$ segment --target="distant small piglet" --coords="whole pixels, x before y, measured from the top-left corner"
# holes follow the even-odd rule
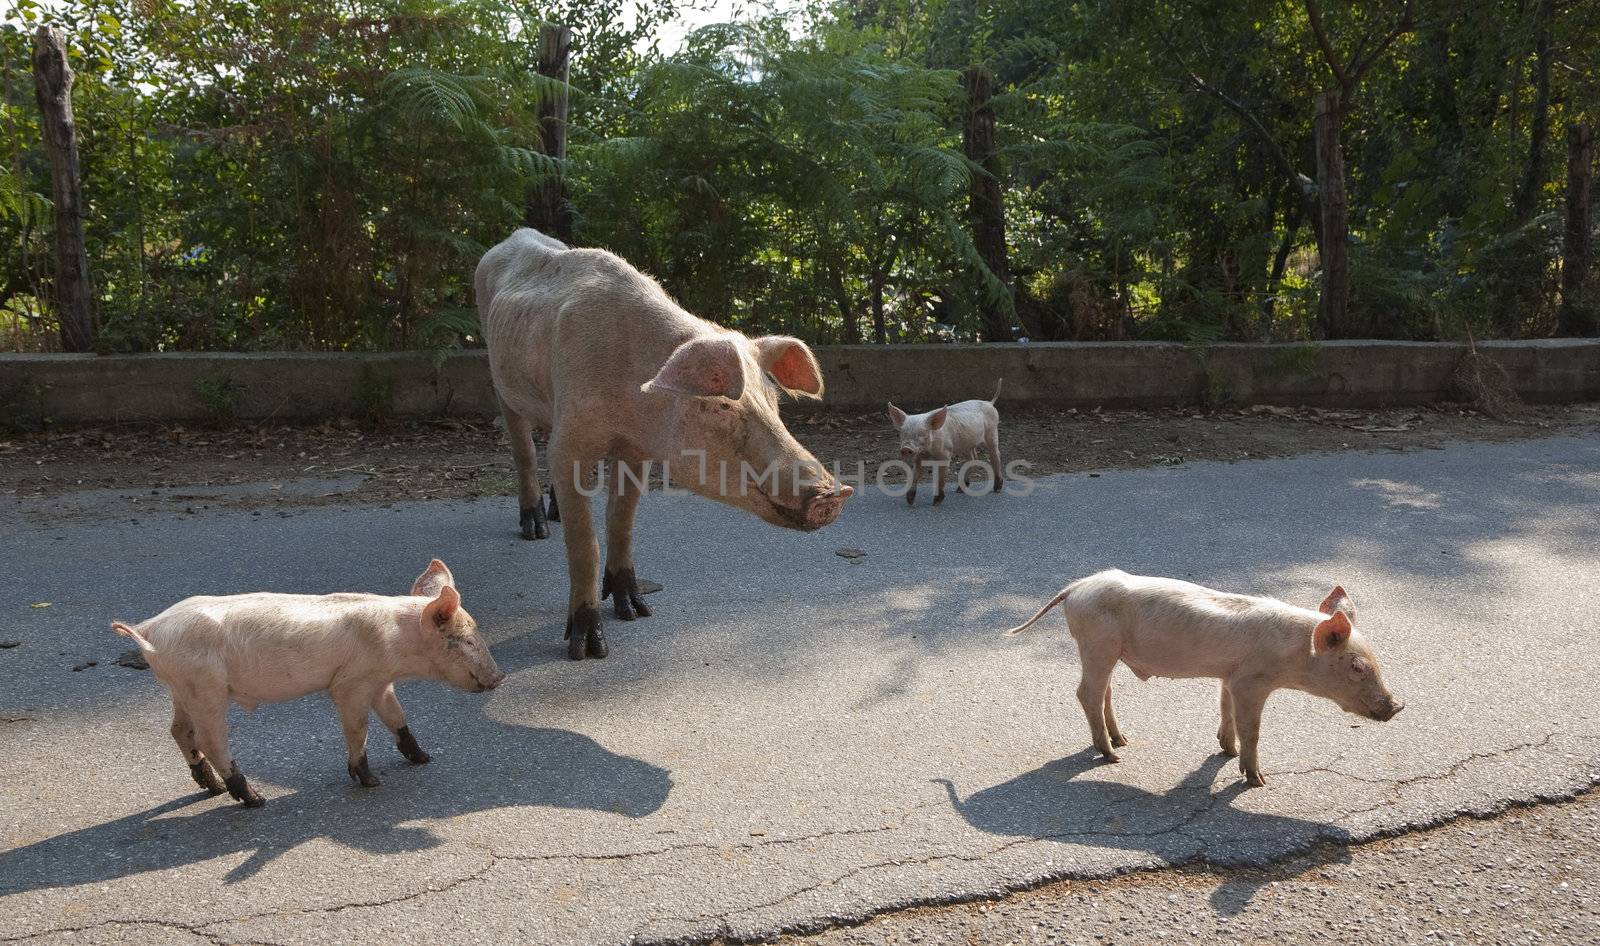
[[[1141,679],[1215,677],[1221,680],[1221,724],[1217,735],[1223,754],[1238,757],[1249,785],[1264,786],[1257,753],[1261,714],[1268,696],[1279,687],[1296,689],[1332,700],[1346,711],[1380,721],[1392,719],[1405,705],[1386,688],[1377,659],[1365,638],[1354,628],[1355,606],[1342,587],[1335,586],[1315,612],[1272,599],[1220,592],[1177,579],[1133,576],[1113,568],[1069,584],[1029,620],[1005,633],[1017,636],[1060,604],[1080,652],[1082,673],[1077,695],[1088,720],[1094,745],[1109,762],[1119,761],[1113,748],[1127,745],[1112,711],[1110,676],[1119,659]]]
[[[413,737],[392,685],[401,679],[432,678],[471,692],[489,691],[505,680],[460,599],[451,571],[436,558],[416,581],[408,597],[361,594],[298,595],[263,593],[188,598],[135,627],[113,622],[112,629],[137,642],[155,676],[169,689],[175,707],[171,732],[197,784],[214,795],[226,792],[249,808],[264,804],[229,755],[226,712],[230,701],[252,711],[258,704],[288,701],[318,690],[328,690],[339,712],[348,751],[348,774],[363,786],[378,786],[365,754],[369,710],[374,711],[395,736],[399,750],[413,764],[431,760]]]
[[[938,505],[945,498],[945,477],[948,472],[959,471],[969,462],[978,460],[978,447],[986,448],[992,473],[992,492],[999,495],[1005,482],[998,438],[999,415],[995,405],[1003,382],[997,382],[995,395],[987,401],[978,399],[964,401],[921,414],[909,415],[892,403],[887,404],[888,417],[899,433],[901,458],[910,468],[910,486],[905,497],[908,504],[914,504],[917,493],[917,483],[924,463],[934,468],[936,492],[933,502]],[[968,488],[967,475],[963,475],[959,487]]]

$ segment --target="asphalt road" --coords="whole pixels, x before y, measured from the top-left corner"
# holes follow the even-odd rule
[[[938,509],[864,491],[833,526],[811,536],[780,531],[703,500],[653,495],[640,510],[639,572],[664,584],[651,619],[610,626],[611,659],[568,664],[560,639],[566,590],[560,542],[521,543],[511,501],[326,506],[283,516],[127,493],[0,506],[0,555],[13,579],[0,588],[0,638],[22,641],[0,656],[0,941],[70,942],[678,942],[812,930],[907,905],[942,903],[1072,878],[1202,862],[1246,867],[1524,801],[1567,797],[1600,781],[1600,640],[1592,611],[1600,575],[1600,442],[1593,435],[1402,454],[1347,454],[1048,478],[1029,496],[954,496]],[[147,617],[188,593],[404,589],[432,555],[448,561],[510,680],[486,699],[420,680],[399,690],[431,765],[407,766],[374,723],[373,766],[385,784],[365,791],[346,779],[339,726],[325,697],[234,714],[233,751],[269,804],[259,811],[197,796],[167,732],[167,698],[149,674],[111,663],[123,647],[106,622]],[[1111,565],[1315,604],[1335,580],[1350,590],[1406,711],[1390,724],[1366,723],[1302,694],[1281,693],[1269,704],[1261,744],[1267,788],[1246,791],[1234,764],[1214,754],[1215,685],[1115,677],[1119,722],[1132,741],[1118,766],[1096,765],[1075,699],[1076,655],[1058,617],[1049,633],[1008,640],[998,634],[1072,578]]]

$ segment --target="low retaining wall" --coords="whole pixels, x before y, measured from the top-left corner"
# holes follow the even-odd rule
[[[996,379],[1004,379],[1003,402],[1095,407],[1257,404],[1365,407],[1420,404],[1452,398],[1452,374],[1465,352],[1459,344],[1343,341],[1312,344],[1223,344],[1195,347],[1164,343],[1044,343],[977,345],[833,346],[816,349],[828,385],[825,409],[872,410],[890,400],[914,410],[993,393]],[[429,352],[94,355],[0,355],[0,424],[22,425],[241,420],[313,420],[345,416],[487,416],[497,412],[484,351],[468,351],[439,356]],[[1519,395],[1530,402],[1600,401],[1600,340],[1560,339],[1480,343],[1479,350],[1503,365]]]

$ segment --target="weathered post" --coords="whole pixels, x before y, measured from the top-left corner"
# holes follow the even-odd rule
[[[1594,128],[1576,123],[1567,130],[1568,156],[1568,172],[1561,280],[1562,301],[1558,319],[1558,334],[1565,336],[1600,336],[1600,299],[1587,298],[1597,294],[1586,285],[1591,263],[1590,248],[1592,229],[1593,180],[1596,154]]]
[[[541,99],[538,108],[540,135],[537,151],[563,163],[566,157],[566,130],[568,111],[569,56],[572,38],[572,29],[545,24],[540,31],[537,69],[539,74],[557,83],[556,87]],[[525,223],[568,244],[572,241],[573,216],[563,175],[560,171],[545,177],[531,188],[527,198]]]
[[[36,33],[33,60],[36,97],[40,109],[42,138],[51,162],[55,221],[54,284],[63,348],[71,353],[91,350],[95,334],[84,231],[84,216],[76,135],[71,98],[74,75],[67,61],[63,35],[52,27],[40,26]]]
[[[974,175],[970,187],[970,214],[974,244],[984,263],[1005,288],[1008,298],[1012,291],[1005,237],[1004,197],[1001,179],[1002,172],[995,146],[996,119],[992,99],[993,76],[984,66],[972,66],[962,73],[967,99],[963,127],[963,145],[966,156],[981,168],[983,173]],[[1012,306],[986,296],[980,304],[984,341],[1010,341]]]

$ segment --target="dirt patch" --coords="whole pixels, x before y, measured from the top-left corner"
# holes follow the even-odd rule
[[[22,499],[58,497],[95,490],[135,491],[123,498],[189,511],[221,507],[259,508],[515,495],[514,471],[503,431],[495,422],[442,421],[373,428],[347,421],[302,427],[252,427],[229,430],[158,427],[71,430],[12,436],[0,441],[0,494]],[[1445,405],[1391,411],[1358,411],[1256,407],[1241,410],[1067,411],[1020,408],[1003,410],[1001,446],[1005,461],[1026,460],[1031,475],[1182,464],[1194,460],[1235,460],[1349,450],[1409,450],[1437,448],[1450,441],[1508,441],[1600,426],[1600,404],[1537,408],[1516,421],[1496,419],[1462,407]],[[793,417],[790,429],[821,459],[850,472],[859,461],[869,472],[897,457],[897,443],[886,419],[875,413]],[[211,493],[184,493],[196,487],[213,488]],[[290,481],[312,485],[285,489]]]

